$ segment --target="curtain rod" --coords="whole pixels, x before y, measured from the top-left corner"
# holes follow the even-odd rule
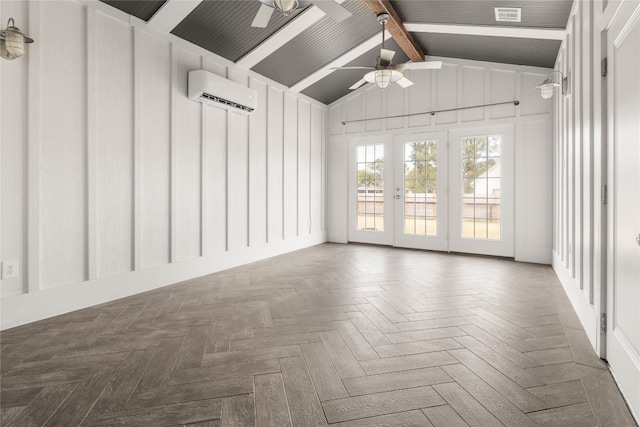
[[[348,123],[376,120],[399,118],[420,115],[429,114],[434,115],[437,113],[450,112],[460,110],[495,106],[509,104],[513,104],[517,106],[521,103],[517,100],[513,100],[515,101],[510,101],[488,104],[472,106],[453,108],[451,109],[437,110],[425,112],[414,113],[383,117],[379,117],[359,119],[344,121],[340,122],[344,125]]]

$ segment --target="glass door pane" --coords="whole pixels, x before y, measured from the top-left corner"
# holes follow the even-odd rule
[[[435,132],[422,134],[406,135],[396,137],[395,167],[395,189],[394,200],[396,205],[395,214],[395,246],[437,250],[447,250],[447,157],[447,132]]]
[[[357,146],[356,150],[357,154],[357,183],[357,220],[356,229],[370,231],[384,231],[384,144],[377,144],[375,145],[367,145]]]
[[[353,242],[389,245],[393,244],[393,195],[393,183],[394,171],[393,158],[393,139],[388,136],[375,136],[350,140],[348,150],[349,174],[347,199],[348,203],[347,210],[348,219],[347,240]]]
[[[484,135],[480,136],[463,137],[461,142],[462,146],[461,154],[462,195],[461,199],[462,205],[461,216],[462,222],[461,237],[467,239],[501,240],[501,168],[500,157],[501,135]]]
[[[405,205],[404,212],[404,234],[437,236],[437,219],[436,215],[437,209],[437,140],[425,140],[427,141],[408,142],[404,144],[404,201]]]

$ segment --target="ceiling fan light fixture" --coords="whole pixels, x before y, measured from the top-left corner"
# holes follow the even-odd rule
[[[276,9],[286,16],[290,15],[297,7],[298,9],[299,4],[297,0],[274,0],[273,5]]]
[[[381,70],[376,70],[375,73],[375,83],[380,89],[385,90],[391,83],[392,74],[392,70],[383,69]]]
[[[385,90],[392,83],[396,82],[404,77],[402,73],[398,71],[392,69],[386,68],[371,71],[364,76],[364,80],[368,82],[376,85],[379,89]]]

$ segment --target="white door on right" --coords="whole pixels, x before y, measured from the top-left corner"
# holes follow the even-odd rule
[[[607,56],[609,64],[608,81],[609,153],[608,254],[606,357],[622,391],[634,412],[640,415],[640,112],[640,13],[640,2],[625,2],[612,22],[607,39]]]
[[[452,132],[450,140],[449,165],[450,194],[449,207],[450,234],[449,251],[460,252],[510,257],[514,257],[515,222],[514,215],[514,131],[512,126],[505,126]]]

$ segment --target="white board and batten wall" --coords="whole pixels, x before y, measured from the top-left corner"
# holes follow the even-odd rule
[[[41,2],[3,1],[0,7],[0,22],[13,17],[17,25],[36,40],[22,59],[1,62],[1,260],[18,260],[19,277],[2,280],[2,329],[8,328],[323,242],[327,239],[324,224],[325,105],[290,92],[286,88],[173,36],[156,33],[143,22],[98,2],[53,1]],[[203,68],[258,91],[258,109],[247,116],[190,100],[187,96],[187,72]]]
[[[608,360],[610,369],[637,420],[640,413],[640,270],[640,243],[635,241],[640,231],[640,176],[638,172],[638,103],[640,88],[637,78],[637,69],[640,62],[640,1],[597,0],[592,2],[574,2],[555,68],[570,78],[568,95],[555,98],[556,119],[554,125],[555,152],[554,179],[555,184],[553,266],[577,314],[592,345],[600,356]],[[602,61],[607,58],[606,76],[602,76]]]
[[[329,105],[328,185],[328,237],[331,242],[346,242],[348,238],[348,147],[350,142],[382,137],[392,139],[396,136],[441,131],[458,134],[465,131],[486,130],[496,126],[513,126],[515,136],[515,166],[516,170],[515,189],[515,259],[521,261],[550,264],[552,245],[553,160],[552,129],[552,101],[543,99],[534,87],[546,78],[548,69],[434,57],[444,61],[442,69],[413,71],[407,76],[415,84],[404,90],[394,83],[384,93],[372,84]],[[503,102],[520,101],[518,106],[511,104],[441,113],[342,124],[343,121],[408,114]]]

